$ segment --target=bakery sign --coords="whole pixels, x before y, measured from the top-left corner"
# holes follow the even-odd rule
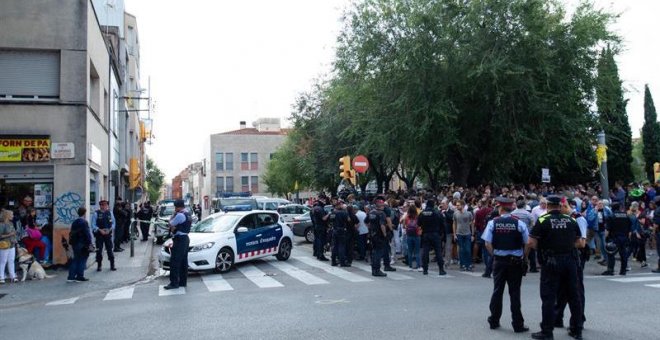
[[[4,136],[0,135],[0,162],[45,162],[50,160],[50,154],[51,142],[49,136]]]

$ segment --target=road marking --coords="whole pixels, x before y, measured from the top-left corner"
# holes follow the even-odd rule
[[[281,283],[269,276],[266,276],[266,274],[253,265],[245,265],[237,267],[237,268],[243,275],[259,287],[261,288],[265,288],[284,287]]]
[[[406,280],[413,279],[412,277],[394,272],[387,272],[387,277],[393,280]],[[354,262],[353,264],[352,262],[352,266],[367,272],[371,272],[372,268],[369,266],[363,264],[357,263]]]
[[[311,274],[292,265],[284,262],[274,261],[265,261],[279,270],[296,279],[308,285],[327,284],[330,282]]]
[[[66,305],[73,304],[81,297],[76,297],[72,298],[66,299],[61,300],[53,301],[46,304],[46,306]]]
[[[164,296],[181,295],[186,294],[186,290],[185,287],[180,287],[176,289],[164,290],[165,285],[160,285],[159,288],[159,296]]]
[[[233,290],[233,287],[219,274],[212,275],[208,275],[202,276],[202,280],[206,286],[209,292],[226,291]]]
[[[114,300],[131,299],[133,295],[135,287],[136,286],[125,286],[127,287],[123,287],[111,290],[108,292],[103,300],[106,301]]]
[[[644,286],[655,288],[660,288],[660,284],[647,284]]]
[[[307,257],[295,257],[294,259],[298,260],[310,266],[318,268],[330,274],[351,282],[369,282],[374,280],[366,278],[342,269],[336,268],[324,263],[319,262],[318,260]]]
[[[482,275],[482,274],[474,272],[464,271],[459,271],[459,273],[475,277],[481,277]]]
[[[609,281],[619,282],[624,283],[643,282],[654,281],[660,281],[660,276],[655,276],[657,277],[641,277],[627,278],[623,278],[609,279]]]
[[[584,278],[587,279],[611,279],[612,277],[613,276],[599,275],[585,275]],[[627,276],[637,276],[654,275],[654,273],[639,273],[629,274],[628,272]]]

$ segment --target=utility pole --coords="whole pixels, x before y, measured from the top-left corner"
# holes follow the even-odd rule
[[[597,135],[597,139],[598,145],[596,150],[598,165],[599,163],[599,172],[600,176],[602,193],[601,192],[602,199],[609,199],[608,169],[607,168],[607,152],[606,137],[604,131],[602,131]]]

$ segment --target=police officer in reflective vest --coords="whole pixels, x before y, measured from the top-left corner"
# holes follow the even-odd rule
[[[332,240],[333,244],[331,256],[331,265],[334,266],[340,265],[342,267],[351,267],[346,262],[346,246],[349,218],[348,214],[341,201],[336,201],[334,210],[330,214],[329,220],[331,220],[332,230]],[[336,261],[339,260],[339,263]]]
[[[624,211],[623,207],[620,203],[616,202],[612,204],[612,209],[613,213],[606,225],[606,239],[609,242],[613,242],[616,244],[617,250],[607,257],[608,269],[601,274],[609,276],[614,275],[614,270],[616,258],[616,253],[618,252],[621,258],[621,267],[618,275],[626,275],[626,271],[628,258],[627,249],[632,231],[632,221],[630,216]]]
[[[327,216],[324,209],[325,203],[324,198],[320,196],[312,210],[311,214],[314,231],[314,238],[313,249],[314,255],[318,260],[323,261],[329,261],[324,255],[324,249],[326,242],[327,223],[328,215]]]
[[[583,248],[586,242],[581,238],[579,228],[575,220],[569,216],[561,213],[561,196],[548,196],[548,213],[540,217],[531,231],[529,240],[528,247],[538,249],[542,255],[542,267],[540,281],[540,294],[542,302],[542,314],[541,331],[533,334],[532,339],[553,339],[553,332],[555,317],[554,309],[560,282],[565,285],[568,298],[568,302],[571,313],[569,335],[576,339],[582,339],[583,317],[583,310],[579,295],[577,267],[579,260],[576,255],[575,248]]]
[[[176,289],[180,287],[186,287],[187,283],[188,261],[188,250],[190,242],[188,234],[191,228],[192,220],[191,214],[185,208],[184,200],[177,200],[174,202],[175,212],[169,222],[171,232],[173,236],[170,251],[170,283],[163,289]]]
[[[445,219],[440,212],[435,209],[435,200],[429,199],[426,203],[425,209],[420,214],[418,218],[418,224],[422,230],[422,248],[423,246],[422,262],[423,274],[428,276],[429,254],[431,249],[433,249],[435,253],[439,269],[439,275],[445,275],[443,253],[441,242],[445,237]]]
[[[97,250],[96,255],[97,267],[97,271],[101,271],[103,256],[103,248],[106,247],[107,256],[111,266],[111,271],[116,271],[113,249],[113,236],[116,226],[115,220],[113,215],[109,208],[109,201],[102,199],[99,202],[100,209],[92,216],[92,230],[95,237],[95,245]]]
[[[500,327],[500,318],[502,314],[502,302],[505,285],[508,284],[512,317],[512,325],[515,333],[521,333],[530,330],[524,324],[524,320],[521,310],[521,303],[520,290],[522,279],[527,269],[527,255],[525,248],[529,235],[528,229],[525,223],[510,214],[513,209],[513,199],[502,197],[496,199],[498,204],[499,216],[489,221],[482,235],[487,250],[493,257],[493,263],[494,289],[491,297],[490,306],[491,315],[487,319],[491,329],[496,329]]]
[[[380,263],[386,250],[385,246],[387,241],[387,219],[384,210],[384,201],[379,198],[376,202],[376,209],[371,209],[368,216],[369,226],[369,234],[372,245],[372,256],[371,261],[372,271],[372,275],[378,277],[388,276],[380,270]],[[387,262],[386,267],[390,264]]]

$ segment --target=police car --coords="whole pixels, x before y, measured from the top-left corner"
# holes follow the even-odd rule
[[[285,261],[291,256],[293,235],[290,228],[282,222],[277,212],[260,210],[250,211],[230,211],[213,214],[204,219],[192,227],[189,234],[190,242],[188,257],[188,266],[190,271],[200,271],[212,269],[219,273],[224,273],[230,271],[234,264],[248,261],[269,256],[274,256],[281,261]],[[164,243],[159,256],[160,267],[168,271],[170,264],[170,248],[173,240],[169,240]]]

